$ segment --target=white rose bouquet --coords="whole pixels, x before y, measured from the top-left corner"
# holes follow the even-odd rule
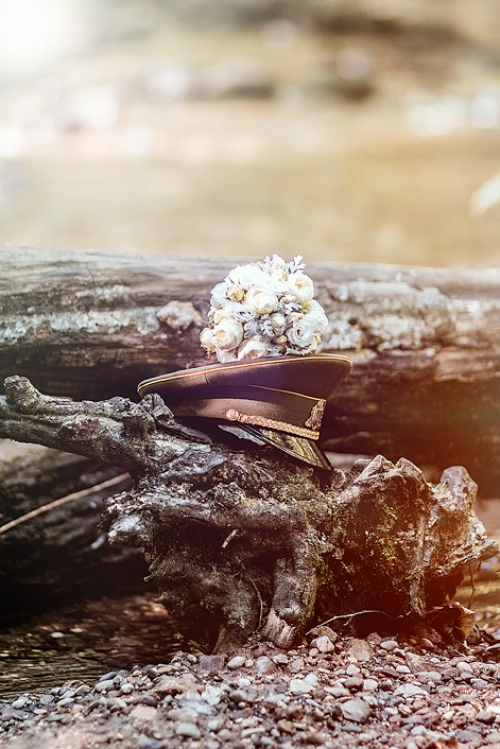
[[[329,321],[321,305],[313,299],[314,289],[312,280],[304,272],[305,266],[300,256],[296,256],[291,262],[287,262],[277,255],[262,261],[235,267],[223,281],[215,286],[211,294],[211,305],[208,316],[208,326],[201,332],[201,343],[208,353],[215,353],[220,362],[290,354],[314,354]]]

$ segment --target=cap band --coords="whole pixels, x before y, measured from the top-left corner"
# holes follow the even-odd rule
[[[225,416],[229,421],[236,421],[243,424],[249,424],[285,432],[310,439],[314,440],[318,440],[320,435],[319,431],[315,431],[306,428],[302,428],[286,422],[278,421],[255,415],[250,415],[238,412],[235,408],[227,409]]]

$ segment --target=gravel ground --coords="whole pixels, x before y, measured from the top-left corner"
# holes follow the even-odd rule
[[[486,648],[482,645],[444,652],[426,641],[411,646],[373,634],[364,639],[340,638],[327,627],[321,627],[298,648],[285,652],[262,644],[235,655],[197,655],[178,651],[171,662],[112,671],[90,684],[74,679],[43,693],[25,693],[8,700],[0,700],[0,745],[16,749],[87,749],[103,745],[125,749],[202,749],[272,747],[287,749],[303,746],[332,748],[393,747],[413,749],[476,747],[500,748],[500,666],[495,660],[497,645]]]

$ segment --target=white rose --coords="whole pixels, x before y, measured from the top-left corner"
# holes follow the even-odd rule
[[[214,336],[213,331],[209,328],[205,328],[200,335],[200,341],[202,346],[208,353],[212,353],[215,351],[215,347]]]
[[[286,325],[286,318],[282,313],[278,312],[270,315],[270,320],[274,331],[281,333],[284,329]]]
[[[218,348],[217,352],[217,358],[220,363],[224,363],[237,360],[236,349],[228,351],[220,350]]]
[[[227,351],[237,348],[243,339],[243,326],[238,322],[229,318],[225,318],[217,324],[213,330],[213,342],[216,348]]]
[[[287,331],[287,336],[290,343],[297,348],[307,348],[312,342],[314,340],[316,331],[314,325],[304,317],[302,319],[294,323],[291,329]]]
[[[227,301],[227,292],[228,284],[224,281],[219,283],[212,289],[211,294],[211,307],[219,307],[224,305]]]
[[[328,319],[321,305],[317,302],[314,299],[311,303],[311,308],[309,312],[304,316],[304,319],[308,320],[314,325],[316,332],[320,334],[324,333],[328,326]]]
[[[238,266],[229,273],[228,279],[234,284],[238,285],[246,291],[254,285],[262,284],[265,283],[268,277],[264,271],[255,264],[246,264],[248,265]]]
[[[259,336],[254,336],[248,339],[243,343],[238,352],[238,359],[254,359],[264,357],[268,355],[268,344]]]
[[[261,286],[255,286],[248,291],[245,298],[245,304],[251,311],[258,315],[264,315],[272,313],[276,308],[278,304],[277,296],[273,292],[273,291]]]
[[[289,291],[289,287],[288,283],[287,278],[278,278],[273,275],[269,280],[268,287],[276,294],[280,296],[285,294]]]
[[[297,271],[290,274],[288,278],[289,287],[296,298],[303,304],[307,304],[312,300],[314,292],[313,280],[301,271]]]

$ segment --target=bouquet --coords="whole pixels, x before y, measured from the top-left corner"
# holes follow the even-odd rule
[[[211,293],[211,304],[208,316],[208,326],[201,332],[201,343],[208,353],[215,353],[220,362],[293,354],[304,355],[314,353],[328,324],[328,319],[321,305],[313,299],[314,287],[311,278],[304,273],[305,266],[300,255],[288,263],[276,254],[261,261],[238,266],[232,270],[224,280],[215,286]]]

